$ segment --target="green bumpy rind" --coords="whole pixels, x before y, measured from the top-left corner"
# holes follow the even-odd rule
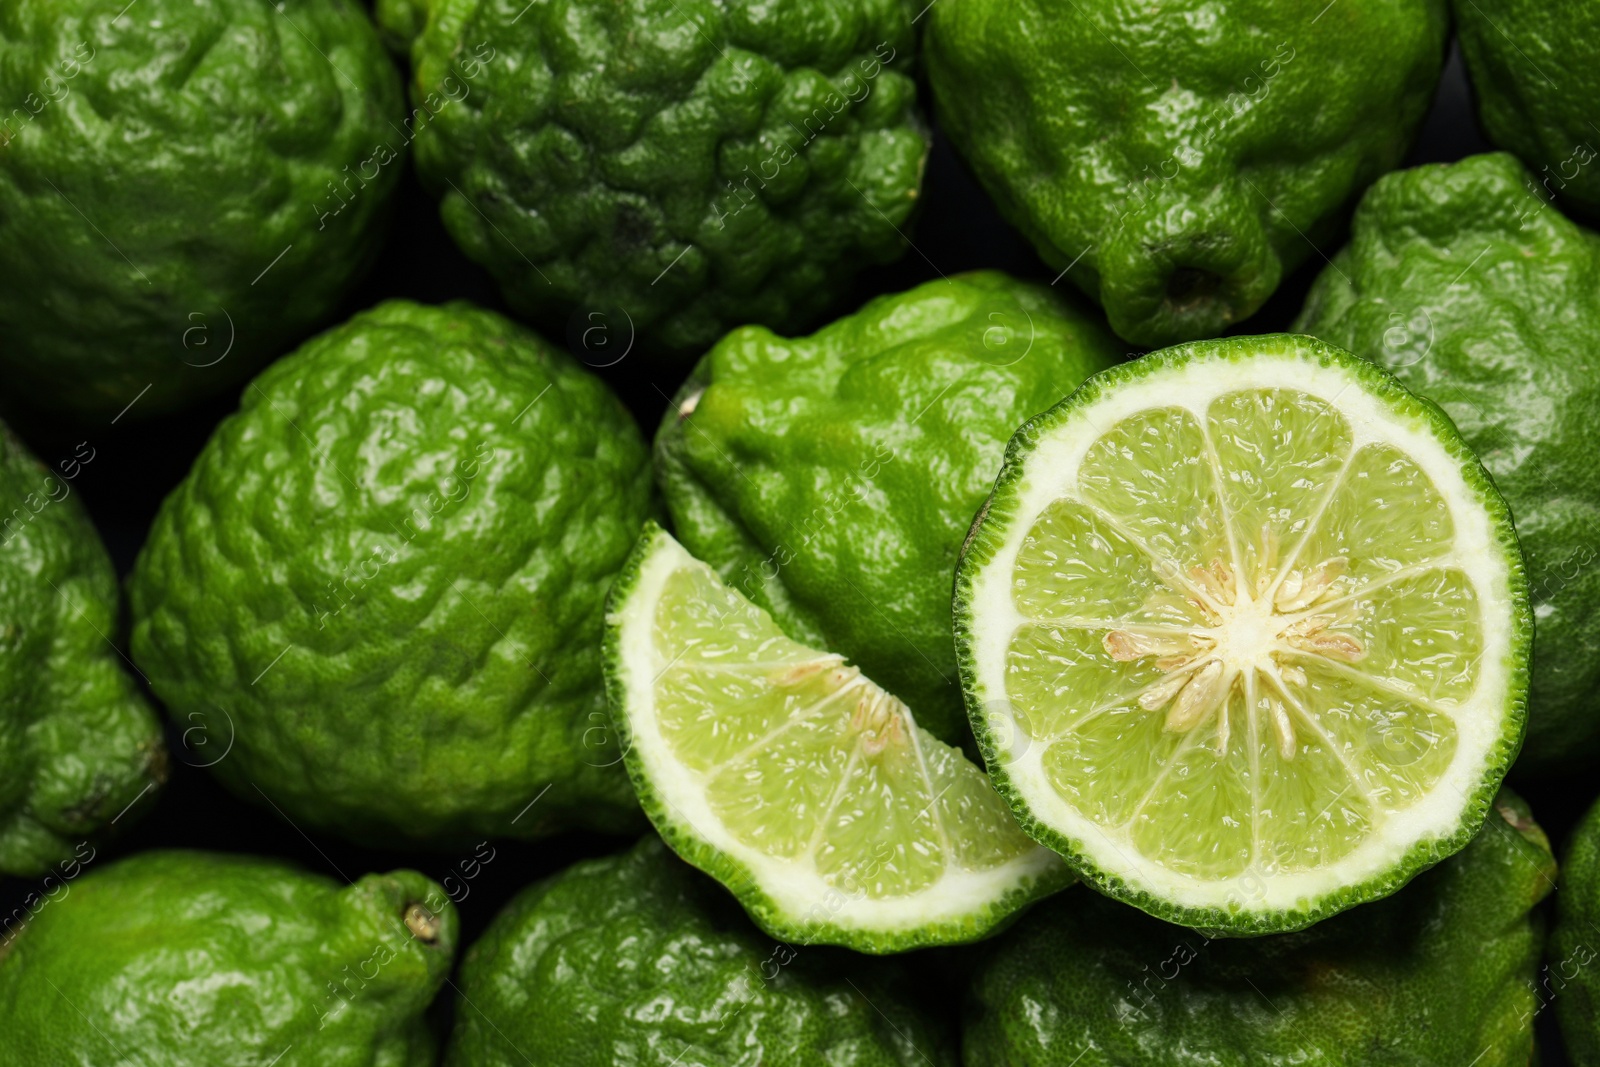
[[[1540,1005],[1553,1004],[1566,1049],[1575,1067],[1600,1067],[1600,969],[1600,829],[1600,803],[1592,808],[1575,831],[1563,860],[1563,875],[1557,901],[1557,914],[1544,974],[1539,987]]]
[[[971,1067],[1181,1067],[1325,1065],[1329,1067],[1439,1067],[1527,1067],[1534,1059],[1533,1017],[1540,1006],[1534,985],[1544,941],[1544,921],[1532,907],[1555,887],[1556,866],[1545,837],[1520,799],[1503,790],[1487,823],[1468,847],[1391,898],[1332,919],[1310,930],[1247,942],[1215,940],[1128,911],[1109,901],[1063,897],[1039,906],[978,965],[964,1014],[964,1063]]]
[[[456,909],[439,886],[411,870],[367,875],[349,886],[264,858],[182,851],[144,852],[70,882],[13,939],[0,944],[0,1017],[6,1020],[0,1067],[71,1063],[80,1067],[120,1067],[131,1063],[183,1067],[429,1067],[437,1061],[436,1040],[422,1015],[448,976],[458,938]]]
[[[128,673],[112,639],[118,632],[119,591],[112,564],[77,496],[75,480],[95,457],[95,448],[85,441],[54,470],[44,466],[0,423],[0,875],[38,876],[94,850],[89,842],[118,824],[129,825],[147,804],[124,814],[167,776],[167,759],[159,722]]]
[[[141,0],[125,10],[84,0],[8,0],[0,22],[5,59],[0,71],[0,295],[0,366],[9,380],[6,401],[97,418],[157,414],[233,388],[325,319],[371,259],[404,161],[394,126],[404,114],[401,81],[361,5],[350,0],[211,0]]]
[[[653,506],[648,450],[631,416],[601,382],[534,334],[498,315],[460,303],[435,308],[394,300],[357,316],[271,367],[245,390],[241,411],[223,422],[159,514],[131,581],[134,656],[181,727],[199,728],[193,755],[249,801],[270,803],[300,826],[330,830],[373,845],[446,844],[486,835],[533,837],[571,826],[618,832],[642,825],[606,715],[600,648],[605,593]]]
[[[565,330],[592,366],[615,362],[632,347],[698,353],[733,325],[756,322],[787,330],[802,328],[846,292],[858,268],[898,257],[907,245],[903,232],[917,199],[928,144],[911,75],[914,37],[909,0],[791,0],[776,5],[714,0],[550,0],[435,0],[413,48],[412,114],[405,124],[421,179],[440,197],[443,223],[466,254],[494,274],[512,306],[555,331]],[[392,1],[379,6],[392,34],[415,32],[418,4]]]
[[[1600,135],[1594,124],[1593,102],[1600,96],[1600,6],[1587,3],[1562,4],[1539,0],[1452,0],[1458,36],[1475,95],[1480,123],[1493,145],[1516,153],[1536,174],[1536,180],[1561,201],[1591,221],[1600,220]]]
[[[1116,363],[1123,351],[1098,318],[1041,286],[1019,282],[995,271],[960,275],[876,300],[808,337],[786,339],[758,327],[735,331],[709,352],[665,414],[654,444],[658,476],[678,538],[692,554],[715,567],[725,582],[766,610],[793,639],[841,654],[910,706],[920,725],[949,743],[961,744],[967,735],[949,625],[951,577],[960,546],[999,469],[1005,443],[1020,422],[1056,403],[1089,375]]]
[[[1044,260],[1105,306],[1113,329],[1133,343],[1156,346],[1215,335],[1256,311],[1290,271],[1336,230],[1342,205],[1402,159],[1430,102],[1443,62],[1448,20],[1444,0],[1238,0],[1221,8],[1204,0],[1165,3],[1155,15],[1140,6],[1066,0],[939,0],[927,12],[926,63],[941,123],[1005,215],[1033,243]]]
[[[611,622],[605,632],[606,686],[614,724],[639,803],[668,846],[687,862],[715,879],[733,893],[753,921],[771,936],[795,945],[840,945],[864,954],[885,955],[938,946],[958,945],[982,940],[1009,926],[1029,905],[1072,884],[1072,875],[1059,865],[1017,885],[987,904],[975,907],[961,918],[898,933],[868,933],[856,928],[843,928],[831,918],[847,898],[843,889],[822,896],[801,916],[778,905],[761,887],[751,870],[727,853],[711,846],[655,788],[634,743],[626,709],[629,697],[622,670],[621,628]],[[647,522],[634,550],[616,578],[607,605],[608,619],[618,618],[635,588],[641,571],[666,533],[653,522]],[[915,706],[910,711],[921,725]]]
[[[1296,327],[1385,366],[1407,386],[1441,405],[1482,460],[1511,507],[1526,559],[1537,629],[1532,668],[1529,729],[1518,771],[1576,773],[1600,755],[1600,557],[1600,368],[1594,340],[1600,329],[1600,236],[1569,221],[1539,194],[1535,179],[1509,155],[1492,154],[1395,173],[1375,184],[1354,218],[1352,240],[1314,284]]]
[[[468,951],[463,962],[456,1026],[445,1061],[447,1067],[525,1067],[529,1062],[591,1067],[673,1060],[713,1067],[805,1067],[822,1063],[869,1067],[955,1067],[955,1035],[902,993],[904,976],[886,961],[865,960],[836,949],[788,945],[761,935],[721,888],[678,860],[652,835],[624,854],[580,863],[519,893]]]
[[[1384,369],[1310,336],[1277,334],[1193,342],[1155,352],[1096,375],[1058,405],[1021,426],[1007,446],[1005,463],[957,566],[954,601],[956,650],[970,722],[997,791],[1008,800],[1025,832],[1062,855],[1086,884],[1161,919],[1210,932],[1217,937],[1255,936],[1301,930],[1352,907],[1391,895],[1421,872],[1464,848],[1483,824],[1506,773],[1517,757],[1528,723],[1528,665],[1534,628],[1526,571],[1509,510],[1491,478],[1444,411],[1426,397],[1411,392]],[[1121,384],[1197,358],[1250,359],[1253,354],[1271,350],[1305,352],[1322,365],[1337,365],[1357,377],[1365,391],[1398,413],[1425,423],[1460,466],[1461,475],[1488,515],[1506,562],[1511,603],[1511,649],[1505,731],[1485,756],[1486,768],[1482,781],[1464,801],[1458,829],[1446,837],[1419,840],[1401,861],[1383,874],[1326,895],[1302,910],[1240,915],[1218,908],[1178,907],[1097,867],[1063,834],[1037,819],[1009,779],[1003,757],[1010,744],[992,734],[992,714],[977,694],[971,609],[973,577],[990,561],[1003,540],[1003,527],[1025,519],[1017,514],[1016,486],[1037,443],[1082,408]]]

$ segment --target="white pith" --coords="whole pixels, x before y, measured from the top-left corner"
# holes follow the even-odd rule
[[[835,888],[817,869],[809,853],[791,860],[762,852],[738,840],[713,810],[707,798],[707,776],[675,759],[658,720],[653,682],[666,662],[654,645],[653,622],[662,590],[672,574],[685,567],[708,569],[668,535],[659,532],[620,612],[607,621],[618,628],[620,671],[633,752],[675,829],[734,859],[792,925],[878,933],[911,932],[984,914],[1009,892],[1062,867],[1061,860],[1047,848],[1033,848],[996,867],[971,872],[948,860],[940,880],[910,895],[877,899]],[[804,671],[816,666],[840,672],[840,689],[862,690],[862,745],[866,750],[881,743],[882,727],[918,734],[907,708],[833,655],[818,652],[816,660],[795,664]]]
[[[1436,563],[1464,572],[1477,592],[1483,651],[1472,695],[1446,708],[1458,732],[1454,756],[1434,788],[1413,805],[1386,818],[1344,858],[1309,870],[1274,869],[1258,855],[1235,877],[1208,879],[1179,873],[1139,853],[1125,827],[1103,827],[1067,803],[1051,786],[1042,764],[1050,739],[996,754],[1013,789],[1038,821],[1066,838],[1093,866],[1148,894],[1183,907],[1247,914],[1304,910],[1341,887],[1359,884],[1389,872],[1420,842],[1454,835],[1506,726],[1510,677],[1515,661],[1512,628],[1504,623],[1511,599],[1509,566],[1490,517],[1460,467],[1424,418],[1402,415],[1369,392],[1349,369],[1318,364],[1311,353],[1266,352],[1246,361],[1198,358],[1121,383],[1072,413],[1066,421],[1045,430],[1001,503],[1009,523],[986,563],[971,575],[968,628],[976,696],[995,718],[1010,714],[1005,674],[1009,644],[1026,619],[1014,602],[1012,582],[1020,549],[1036,517],[1058,499],[1078,499],[1078,472],[1092,443],[1118,422],[1148,408],[1185,408],[1203,428],[1211,401],[1240,389],[1288,389],[1322,399],[1340,411],[1354,433],[1350,452],[1380,441],[1401,450],[1426,474],[1447,503],[1455,523],[1452,549]],[[1282,690],[1286,682],[1273,674],[1276,653],[1288,642],[1283,631],[1300,620],[1320,618],[1315,600],[1286,612],[1259,598],[1248,576],[1229,573],[1237,581],[1235,605],[1210,603],[1208,640],[1186,650],[1118,646],[1114,659],[1164,654],[1173,684],[1140,704],[1155,714],[1166,708],[1169,728],[1195,729],[1202,711],[1214,710],[1217,695],[1208,689],[1178,708],[1184,689],[1197,689],[1201,664],[1212,663],[1217,685],[1256,672]],[[1298,632],[1298,652],[1311,640],[1331,659],[1360,660],[1360,643],[1339,634],[1337,622],[1321,618],[1314,633]],[[1340,561],[1305,561],[1298,567],[1309,594],[1317,563],[1339,568]],[[1263,743],[1281,743],[1273,724],[1262,724]],[[1012,716],[1013,737],[1026,733],[1024,723]]]

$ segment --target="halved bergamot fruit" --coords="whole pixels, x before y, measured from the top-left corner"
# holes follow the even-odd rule
[[[611,710],[641,804],[662,836],[679,855],[726,885],[768,934],[797,944],[832,943],[872,954],[975,940],[999,929],[1022,907],[1072,881],[1063,861],[1025,836],[981,769],[916,725],[909,709],[841,658],[788,639],[766,613],[735,591],[663,530],[650,524],[613,587],[607,621],[607,681]]]
[[[1232,935],[1297,930],[1342,909],[1386,895],[1471,840],[1522,740],[1531,626],[1521,557],[1505,503],[1444,413],[1371,364],[1311,338],[1279,335],[1202,342],[1170,348],[1102,373],[1018,431],[957,569],[957,655],[973,724],[995,783],[1030,834],[1063,854],[1087,882],[1160,918]]]

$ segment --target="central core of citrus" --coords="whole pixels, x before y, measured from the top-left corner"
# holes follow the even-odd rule
[[[1214,631],[1217,642],[1217,654],[1225,669],[1232,670],[1252,669],[1267,657],[1279,638],[1284,627],[1284,618],[1274,611],[1270,601],[1255,599],[1243,592],[1238,601],[1224,611],[1221,623]]]
[[[1107,653],[1119,663],[1151,658],[1162,677],[1139,694],[1138,706],[1150,711],[1167,710],[1165,728],[1184,733],[1216,720],[1216,754],[1226,754],[1229,735],[1228,703],[1237,695],[1267,713],[1283,759],[1293,759],[1297,744],[1289,707],[1307,713],[1301,695],[1308,678],[1294,660],[1310,656],[1349,663],[1361,659],[1366,651],[1358,638],[1332,628],[1348,618],[1349,598],[1341,595],[1334,584],[1348,567],[1345,557],[1334,557],[1305,568],[1278,569],[1275,537],[1266,529],[1260,566],[1252,581],[1221,558],[1183,574],[1175,566],[1162,567],[1169,582],[1181,590],[1206,623],[1186,630],[1164,627],[1110,630],[1102,640]]]

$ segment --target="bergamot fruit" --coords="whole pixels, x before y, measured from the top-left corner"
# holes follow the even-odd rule
[[[1600,679],[1600,473],[1593,457],[1600,448],[1600,362],[1592,342],[1600,324],[1600,237],[1569,221],[1535,191],[1533,178],[1509,155],[1494,154],[1392,174],[1374,185],[1356,213],[1351,243],[1316,281],[1296,327],[1392,370],[1406,386],[1442,406],[1490,471],[1512,511],[1526,560],[1537,634],[1532,665],[1528,734],[1519,770],[1586,769],[1600,752],[1600,718],[1593,701]]]
[[[847,1064],[851,1067],[955,1067],[954,1035],[901,992],[891,965],[825,948],[775,942],[752,927],[722,889],[681,863],[652,835],[625,854],[580,863],[521,892],[465,954],[456,1023],[446,1067],[525,1067],[530,1063],[585,1067],[646,1063],[690,1067],[808,1067],[815,1064]]]
[[[74,482],[95,456],[94,446],[84,441],[53,470],[42,464],[0,423],[0,874],[39,875],[59,864],[70,864],[95,850],[90,841],[114,823],[126,825],[138,816],[129,810],[166,779],[167,760],[158,720],[125,670],[121,653],[111,641],[118,632],[119,591],[111,562],[81,505]]]
[[[1574,832],[1563,860],[1561,891],[1557,896],[1557,919],[1551,941],[1545,973],[1539,986],[1539,1007],[1552,1003],[1568,1053],[1576,1067],[1600,1067],[1600,975],[1596,975],[1600,953],[1600,803],[1593,807]]]
[[[611,710],[642,805],[664,838],[679,854],[729,887],[764,930],[789,942],[836,944],[875,954],[978,939],[998,929],[1021,908],[1071,880],[1059,858],[1024,835],[980,768],[918,726],[912,710],[841,657],[786,638],[769,616],[652,523],[615,582],[608,606],[606,657]]]
[[[405,157],[401,82],[361,5],[350,0],[214,0],[141,0],[125,7],[80,0],[15,0],[0,23],[0,97],[8,110],[0,125],[0,363],[7,379],[6,402],[107,418],[155,414],[234,387],[325,319],[371,258]]]
[[[331,830],[371,844],[441,843],[486,835],[534,837],[569,825],[614,831],[642,824],[606,715],[600,648],[606,591],[653,506],[648,452],[633,419],[605,386],[564,353],[500,316],[459,303],[435,308],[396,300],[359,315],[273,365],[245,390],[240,412],[221,423],[185,480],[164,503],[131,580],[134,656],[177,721],[202,715],[209,737],[233,743],[212,770],[242,797],[271,804],[299,826]]]
[[[436,1041],[422,1015],[449,974],[458,933],[455,909],[440,887],[412,870],[367,875],[348,887],[267,858],[155,850],[82,874],[0,946],[0,1016],[6,1020],[0,1067],[31,1067],[68,1063],[88,1067],[158,1064],[167,1067],[429,1067],[437,1061]]]
[[[1484,131],[1494,145],[1516,153],[1536,174],[1534,181],[1591,220],[1600,218],[1600,139],[1592,104],[1600,92],[1600,7],[1590,4],[1553,4],[1545,0],[1452,0],[1457,30]]]
[[[1007,218],[1032,242],[1046,263],[1102,303],[1116,332],[1139,345],[1161,345],[1216,335],[1258,309],[1288,272],[1331,235],[1345,202],[1402,159],[1433,95],[1444,57],[1448,18],[1445,0],[1247,0],[1219,7],[1203,0],[1144,5],[1066,0],[943,0],[928,7],[925,49],[929,78],[943,126]]]
[[[913,10],[905,0],[808,0],[804,3],[756,4],[726,0],[569,0],[510,6],[479,0],[397,0],[380,4],[380,16],[393,35],[414,32],[411,130],[419,176],[440,197],[443,222],[467,256],[490,269],[512,307],[555,329],[567,328],[590,362],[619,360],[629,342],[697,354],[734,325],[755,322],[786,330],[803,327],[845,293],[860,266],[892,260],[906,249],[905,229],[918,195],[929,140],[915,107]]]
[[[1311,1064],[1333,1067],[1525,1067],[1534,1061],[1532,1021],[1539,999],[1534,987],[1544,938],[1544,920],[1532,907],[1553,890],[1556,869],[1547,841],[1519,798],[1502,791],[1484,827],[1464,850],[1390,899],[1341,915],[1306,931],[1250,941],[1217,940],[1129,912],[1108,901],[1076,898],[1043,904],[1001,940],[977,969],[965,1009],[964,1062],[969,1067],[1198,1067]]]
[[[1523,736],[1532,619],[1520,554],[1505,502],[1445,414],[1372,364],[1311,338],[1280,335],[1189,343],[1098,374],[1060,405],[1022,426],[958,569],[955,593],[957,652],[974,727],[991,773],[1030,834],[1060,851],[1095,888],[1167,920],[1241,936],[1297,929],[1397,889],[1419,871],[1462,848],[1478,830]]]
[[[707,355],[665,414],[654,445],[659,478],[677,534],[691,553],[716,567],[725,582],[763,608],[797,641],[843,655],[915,711],[918,723],[951,744],[968,737],[950,635],[950,593],[953,569],[962,541],[1000,466],[1005,442],[1020,422],[1052,405],[1090,374],[1115,364],[1122,351],[1100,321],[1044,288],[981,271],[879,298],[809,337],[786,339],[756,327],[731,333]]]

